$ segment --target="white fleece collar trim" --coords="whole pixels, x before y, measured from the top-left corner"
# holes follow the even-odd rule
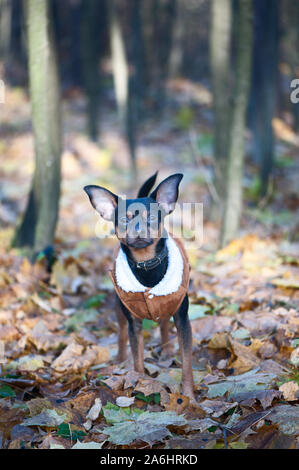
[[[160,282],[150,289],[149,293],[155,296],[169,295],[177,291],[181,284],[183,275],[184,265],[183,259],[180,251],[177,245],[171,236],[167,236],[166,243],[168,251],[168,265],[166,273]],[[116,281],[119,287],[126,292],[145,292],[148,288],[141,284],[135,276],[128,263],[127,257],[121,248],[115,262],[115,273]]]

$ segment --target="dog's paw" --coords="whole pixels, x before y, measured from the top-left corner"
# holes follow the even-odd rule
[[[173,344],[169,343],[163,346],[162,345],[161,352],[161,358],[164,359],[169,359],[174,357],[174,348]]]
[[[191,405],[197,405],[197,402],[194,394],[193,389],[183,387],[182,392],[183,395],[189,398],[189,401]]]

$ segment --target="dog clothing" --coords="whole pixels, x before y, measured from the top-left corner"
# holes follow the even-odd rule
[[[112,269],[110,275],[117,294],[122,302],[134,317],[141,319],[149,319],[158,322],[164,319],[168,319],[176,313],[184,299],[188,290],[190,271],[190,267],[187,255],[181,241],[170,234],[166,240],[166,244],[168,251],[168,266],[165,274],[161,281],[153,287],[147,287],[140,283],[130,268],[126,255],[120,247]]]

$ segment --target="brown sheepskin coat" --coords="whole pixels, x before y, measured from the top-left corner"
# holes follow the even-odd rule
[[[113,268],[110,272],[110,276],[114,285],[117,294],[122,302],[134,317],[141,319],[149,319],[158,322],[164,319],[168,319],[176,313],[182,302],[188,290],[190,270],[190,267],[187,255],[181,240],[178,239],[172,236],[172,237],[179,249],[183,259],[184,267],[181,285],[179,286],[178,290],[171,294],[155,296],[150,293],[151,288],[146,288],[145,292],[125,292],[117,283],[115,272],[115,261]],[[119,252],[120,248],[119,246],[117,253]]]

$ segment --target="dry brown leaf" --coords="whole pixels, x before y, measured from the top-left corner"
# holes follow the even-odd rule
[[[137,382],[140,378],[142,374],[139,373],[133,370],[130,371],[129,370],[125,376],[124,390],[125,389],[132,387],[136,387],[135,386]]]
[[[118,390],[122,390],[125,379],[125,377],[123,376],[118,375],[114,375],[104,380],[100,380],[113,390],[117,391]]]
[[[192,329],[194,333],[195,338],[200,342],[204,340],[210,340],[215,333],[223,332],[227,332],[231,331],[232,327],[233,319],[229,317],[209,316],[193,321],[192,324]]]
[[[165,410],[170,411],[174,411],[178,414],[182,414],[186,408],[190,405],[190,400],[189,398],[178,393],[171,393],[173,394],[169,394],[169,403],[165,404]]]
[[[82,389],[76,396],[76,397],[69,400],[65,403],[65,409],[73,414],[73,418],[77,424],[80,424],[80,420],[85,421],[86,416],[88,412],[98,397],[98,392],[95,390],[86,390]]]
[[[20,338],[20,334],[18,330],[13,326],[12,326],[6,325],[8,326],[4,326],[0,327],[0,340],[3,341],[7,342],[16,340]]]
[[[250,345],[247,347],[256,355],[261,347],[262,347],[264,343],[260,340],[256,338],[253,338],[251,341]]]
[[[71,344],[67,346],[60,356],[53,362],[51,367],[58,372],[64,372],[68,370],[78,371],[82,369],[86,369],[92,365],[107,361],[110,356],[108,347],[92,346],[88,346],[85,351],[83,346],[75,343],[71,343]]]
[[[229,349],[230,347],[231,341],[231,337],[229,333],[223,332],[219,332],[221,333],[215,333],[209,342],[208,345],[209,348],[218,349]]]
[[[273,343],[271,342],[266,342],[259,348],[258,352],[259,356],[263,359],[268,359],[274,356],[277,351],[277,349]]]
[[[215,418],[217,418],[221,416],[231,409],[239,405],[236,401],[231,403],[219,400],[205,400],[199,404],[200,408],[201,408],[208,414]]]
[[[55,286],[59,294],[66,293],[76,293],[77,289],[83,282],[82,278],[79,273],[78,267],[75,263],[71,263],[66,267],[58,261],[54,265],[52,270],[51,281],[50,279],[51,284]]]
[[[248,435],[245,440],[249,445],[249,449],[295,449],[296,444],[293,436],[288,436],[281,433],[277,425],[271,425],[265,426],[265,425],[258,429],[258,432]]]
[[[279,390],[257,390],[250,392],[246,392],[238,394],[234,394],[232,398],[242,405],[246,405],[251,407],[255,405],[258,400],[264,410],[272,406],[272,403],[275,398],[280,398],[282,394]]]
[[[297,401],[299,398],[299,388],[298,384],[294,381],[289,381],[280,386],[279,389],[283,394],[284,399],[288,401]]]
[[[151,378],[140,378],[136,386],[135,385],[135,390],[142,393],[146,396],[148,396],[154,393],[160,393],[165,391],[164,387],[162,385],[158,380]]]
[[[69,343],[70,338],[57,335],[50,333],[47,326],[44,321],[39,321],[34,327],[31,333],[28,337],[38,350],[47,351],[51,349],[57,349],[60,345]]]
[[[231,346],[233,353],[237,358],[230,363],[230,367],[234,369],[234,373],[237,375],[244,373],[258,366],[260,360],[254,355],[250,349],[237,341],[233,340],[231,342]]]
[[[52,404],[51,403],[48,399],[42,398],[36,398],[31,400],[26,403],[28,408],[29,408],[30,414],[31,417],[35,416],[47,409],[51,409],[52,408]]]

